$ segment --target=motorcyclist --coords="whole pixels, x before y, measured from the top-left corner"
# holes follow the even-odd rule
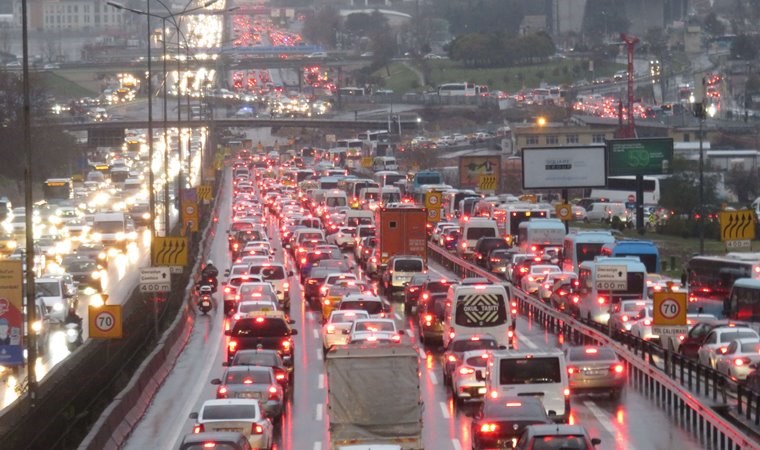
[[[71,324],[76,325],[77,336],[76,343],[82,343],[82,337],[83,329],[82,324],[83,320],[76,312],[74,308],[69,308],[66,316],[64,320],[64,326]]]
[[[215,278],[217,277],[219,272],[217,268],[214,266],[213,262],[210,258],[204,267],[202,271],[202,276],[205,278]]]

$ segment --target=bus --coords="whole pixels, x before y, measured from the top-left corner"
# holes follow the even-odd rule
[[[659,250],[655,244],[651,241],[639,240],[621,240],[602,245],[601,255],[614,257],[623,256],[634,256],[639,257],[640,261],[646,266],[648,273],[660,273],[660,255]]]
[[[724,256],[696,256],[690,259],[684,269],[682,280],[687,285],[689,302],[688,312],[712,314],[719,318],[725,316],[725,304],[736,281],[742,278],[760,279],[760,253],[729,253]]]
[[[361,132],[357,134],[357,140],[364,142],[384,142],[390,140],[390,135],[388,130],[366,130],[368,131]]]
[[[59,203],[67,201],[72,198],[73,188],[73,184],[71,178],[50,178],[45,181],[43,185],[43,198],[49,203]]]
[[[344,96],[365,96],[365,90],[364,88],[354,87],[343,87],[345,88],[340,88],[338,91],[339,95]]]
[[[406,180],[406,175],[401,174],[397,171],[389,171],[378,171],[373,174],[373,178],[381,187],[388,186],[393,186],[397,181]]]
[[[544,247],[554,247],[558,248],[562,247],[566,233],[565,225],[560,219],[538,218],[531,218],[530,220],[520,223],[518,229],[518,237],[519,247],[522,253],[527,253],[542,254]]]
[[[413,194],[419,193],[424,185],[442,185],[444,182],[441,173],[434,171],[421,171],[414,174],[414,175],[410,183],[409,189],[407,191],[408,193]]]
[[[481,199],[481,196],[473,190],[454,190],[456,191],[449,192],[445,194],[442,200],[443,212],[445,219],[450,221],[458,218],[460,214],[460,201],[469,198]]]
[[[582,231],[568,234],[564,239],[563,244],[563,257],[562,270],[568,272],[573,272],[578,273],[579,265],[586,261],[593,261],[595,257],[601,255],[601,249],[605,244],[614,243],[615,239],[610,231],[602,230],[594,231]]]
[[[447,97],[454,96],[476,96],[488,94],[488,87],[479,85],[472,83],[460,82],[462,83],[448,83],[440,85],[437,90],[438,95]]]
[[[727,318],[734,320],[739,320],[757,324],[760,323],[760,280],[751,278],[739,278],[734,283],[730,291],[730,295],[725,303],[724,311]],[[757,325],[752,328],[758,329]]]
[[[518,240],[519,225],[523,222],[536,218],[550,218],[550,210],[539,205],[527,203],[514,203],[512,204],[503,204],[496,207],[493,212],[493,217],[496,221],[501,235],[511,244]]]
[[[590,197],[595,198],[603,198],[610,202],[629,202],[631,198],[635,198],[636,194],[636,176],[618,176],[616,177],[607,177],[607,188],[598,188],[592,189]],[[660,190],[660,178],[652,176],[643,176],[643,189],[644,195],[643,204],[655,205],[659,203],[661,197]]]
[[[582,318],[586,318],[606,325],[609,319],[610,311],[622,300],[647,299],[646,266],[636,257],[610,257],[598,256],[592,261],[585,261],[580,264],[578,273],[579,287],[579,300],[576,305],[578,316]],[[626,266],[626,280],[622,282],[599,280],[599,274],[621,266]]]
[[[344,155],[345,166],[349,168],[359,168],[361,165],[361,159],[363,155],[363,141],[356,139],[343,139],[336,141],[336,145],[329,152],[337,151],[343,153]]]

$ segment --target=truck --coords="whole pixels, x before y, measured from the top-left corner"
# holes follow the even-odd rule
[[[398,448],[406,450],[422,449],[423,407],[420,391],[418,352],[412,344],[357,345],[333,347],[326,355],[329,429],[331,450],[346,450],[350,448]],[[394,395],[377,396],[377,392],[393,392]]]
[[[137,234],[132,221],[126,213],[119,211],[111,211],[94,214],[92,231],[94,240],[101,243],[108,248],[114,248],[122,250],[126,250],[129,244],[136,242],[137,238]]]
[[[376,210],[375,224],[377,228],[376,232],[378,241],[377,246],[380,258],[379,268],[384,270],[390,257],[394,255],[410,255],[421,256],[427,267],[427,209],[423,207],[383,207]]]

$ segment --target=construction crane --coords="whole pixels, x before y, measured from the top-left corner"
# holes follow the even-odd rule
[[[634,113],[633,109],[635,89],[634,86],[634,53],[635,45],[640,42],[639,38],[622,33],[620,35],[621,43],[626,46],[627,60],[627,122],[621,133],[623,138],[635,138],[635,130]]]

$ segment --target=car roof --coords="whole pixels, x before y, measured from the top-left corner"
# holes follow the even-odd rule
[[[565,435],[571,434],[576,435],[589,435],[584,427],[579,425],[557,424],[539,424],[537,425],[529,425],[527,428],[533,436],[542,436]]]

